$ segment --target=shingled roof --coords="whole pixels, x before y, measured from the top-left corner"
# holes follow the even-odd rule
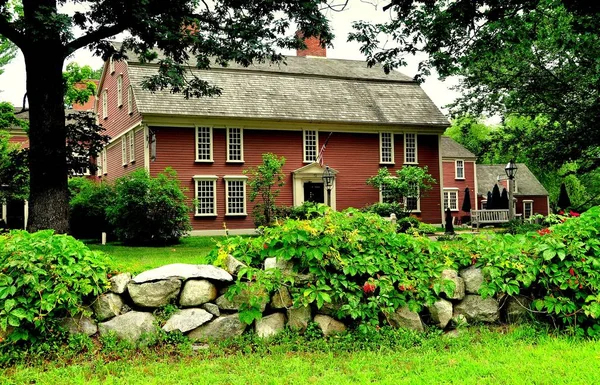
[[[442,158],[477,158],[474,154],[468,150],[463,146],[451,138],[447,136],[441,136],[441,152]]]
[[[514,195],[517,196],[549,196],[548,192],[527,167],[524,163],[517,163],[518,170],[515,178],[517,190]],[[480,196],[485,196],[487,192],[492,190],[493,186],[498,183],[497,176],[506,177],[505,169],[504,171],[505,165],[488,165],[476,164],[478,192]]]
[[[153,93],[141,88],[141,81],[157,72],[157,66],[153,64],[139,64],[133,54],[128,54],[128,66],[137,106],[142,114],[163,114],[210,117],[222,117],[317,122],[329,122],[390,125],[447,127],[449,122],[417,83],[402,73],[394,71],[387,76],[380,67],[369,68],[364,61],[303,57],[285,57],[285,64],[260,63],[245,67],[235,64],[225,67],[216,66],[208,70],[191,69],[192,74],[221,88],[223,93],[217,97],[185,100],[181,94],[173,94],[166,90]]]

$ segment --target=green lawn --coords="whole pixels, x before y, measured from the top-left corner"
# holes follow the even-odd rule
[[[200,264],[205,263],[205,257],[221,237],[184,237],[179,244],[162,247],[140,247],[124,246],[118,243],[110,243],[104,246],[100,244],[94,243],[87,244],[91,249],[103,251],[113,257],[115,269],[121,272],[139,273],[146,270],[173,263],[183,263]]]
[[[0,372],[0,382],[8,384],[179,384],[394,384],[537,384],[600,384],[600,343],[563,336],[551,337],[542,334],[532,338],[518,329],[513,333],[486,332],[480,337],[473,337],[478,331],[469,330],[464,336],[456,338],[442,336],[430,337],[419,346],[395,350],[344,352],[292,352],[290,347],[275,346],[260,353],[241,353],[221,354],[207,351],[176,353],[150,349],[122,358],[100,358],[96,356],[13,367]]]

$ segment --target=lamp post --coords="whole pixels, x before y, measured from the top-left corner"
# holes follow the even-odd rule
[[[333,183],[334,175],[333,171],[327,165],[323,173],[322,179],[327,190],[327,200],[326,204],[331,207],[331,191]]]
[[[509,163],[505,167],[505,171],[508,178],[508,182],[509,204],[509,220],[511,220],[515,217],[513,197],[514,185],[514,179],[518,168],[512,158]]]

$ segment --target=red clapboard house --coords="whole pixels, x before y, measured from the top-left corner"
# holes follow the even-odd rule
[[[441,149],[443,173],[443,194],[444,210],[449,207],[452,211],[452,215],[459,219],[465,216],[469,216],[468,212],[462,211],[463,204],[465,201],[466,189],[469,189],[470,208],[476,211],[478,202],[476,198],[478,193],[477,185],[476,166],[476,156],[463,146],[447,136],[442,136],[441,145]]]
[[[416,82],[397,71],[386,76],[380,67],[368,68],[366,62],[325,58],[325,49],[315,47],[309,41],[310,51],[286,58],[286,64],[255,64],[247,68],[233,64],[226,68],[216,67],[209,70],[190,70],[194,75],[221,88],[223,93],[219,97],[186,99],[180,94],[173,94],[166,90],[153,93],[142,88],[144,78],[157,73],[157,64],[139,64],[136,54],[129,54],[127,61],[106,61],[99,89],[97,108],[98,119],[112,138],[99,160],[101,179],[112,180],[139,168],[145,168],[153,177],[169,166],[175,169],[191,203],[195,200],[196,204],[190,215],[194,234],[219,234],[226,228],[237,233],[253,231],[252,208],[244,170],[262,163],[262,153],[272,152],[285,158],[285,184],[277,201],[278,205],[299,205],[308,200],[324,202],[323,169],[317,158],[324,144],[323,163],[333,169],[335,176],[331,193],[331,204],[334,209],[357,208],[380,201],[379,191],[366,185],[367,178],[375,175],[380,167],[388,167],[392,173],[405,165],[426,166],[438,183],[427,196],[417,201],[410,200],[415,213],[425,222],[441,223],[443,218],[442,159],[440,153],[442,135],[449,122]]]

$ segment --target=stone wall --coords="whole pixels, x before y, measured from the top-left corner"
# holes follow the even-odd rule
[[[145,334],[157,333],[159,327],[168,332],[178,330],[193,340],[222,339],[241,335],[249,326],[240,321],[238,312],[242,303],[247,300],[242,293],[229,300],[224,295],[243,264],[231,257],[227,260],[227,270],[210,265],[172,264],[144,272],[134,277],[127,273],[118,275],[110,278],[111,286],[110,291],[98,297],[91,306],[94,316],[64,319],[64,324],[71,333],[102,334],[113,332],[120,338],[135,342]],[[492,298],[483,299],[477,293],[483,281],[483,277],[479,269],[472,267],[461,271],[445,270],[442,274],[442,278],[454,282],[455,290],[451,293],[441,293],[440,299],[419,314],[402,307],[387,317],[392,326],[424,331],[427,324],[444,329],[448,328],[453,319],[455,324],[463,322],[481,322],[494,323],[500,320],[499,300]],[[261,305],[263,317],[251,326],[259,337],[270,337],[287,327],[303,332],[311,321],[318,323],[325,336],[347,330],[343,320],[334,318],[339,308],[334,304],[326,304],[320,309],[305,307],[294,307],[288,290],[283,286]],[[153,313],[157,308],[174,303],[179,309],[160,325]],[[508,311],[504,319],[517,320],[521,318],[524,309],[509,301],[505,307]],[[269,257],[265,262],[265,269],[276,268],[289,271],[292,267]],[[308,281],[312,277],[300,277]]]

